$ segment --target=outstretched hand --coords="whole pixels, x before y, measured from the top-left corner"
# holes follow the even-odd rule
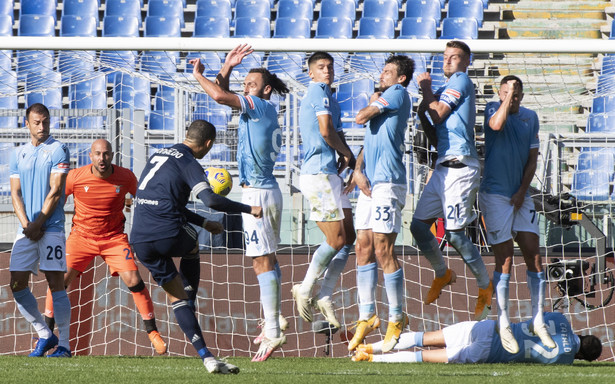
[[[200,58],[197,58],[189,60],[189,64],[193,65],[193,74],[196,78],[197,75],[202,75],[204,70],[205,69],[203,64],[201,63]]]
[[[244,57],[245,57],[253,52],[253,50],[251,46],[247,44],[241,44],[230,51],[227,55],[225,60],[225,64],[230,66],[235,67],[241,63]]]
[[[218,234],[222,232],[224,228],[222,224],[218,222],[214,221],[208,221],[203,228],[213,234]]]

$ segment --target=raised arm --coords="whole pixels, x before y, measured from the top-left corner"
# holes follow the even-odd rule
[[[505,96],[503,100],[501,100],[500,106],[496,112],[490,118],[488,123],[490,128],[495,131],[500,131],[505,127],[508,115],[509,115],[511,106],[511,102],[516,92],[518,92],[519,84],[516,80],[511,80],[507,82],[509,91],[508,91]]]

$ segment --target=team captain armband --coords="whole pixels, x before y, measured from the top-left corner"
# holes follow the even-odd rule
[[[447,88],[441,95],[439,101],[444,103],[446,104],[452,109],[458,105],[460,101],[462,95],[461,92],[451,88]]]
[[[381,112],[384,108],[385,107],[389,105],[389,103],[385,98],[381,97],[380,97],[369,105],[377,107]]]

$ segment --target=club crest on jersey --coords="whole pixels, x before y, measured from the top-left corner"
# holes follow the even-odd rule
[[[86,192],[88,192],[89,188],[89,186],[84,186],[85,193]]]
[[[115,191],[116,193],[120,193],[121,185],[115,185]]]
[[[323,97],[323,104],[325,108],[329,108],[329,98],[325,97],[324,99]]]

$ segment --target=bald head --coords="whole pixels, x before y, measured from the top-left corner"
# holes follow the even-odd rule
[[[112,148],[110,142],[104,139],[96,139],[91,146],[90,157],[92,164],[92,173],[101,178],[105,178],[110,175],[113,171],[111,164],[111,162],[113,155]]]

